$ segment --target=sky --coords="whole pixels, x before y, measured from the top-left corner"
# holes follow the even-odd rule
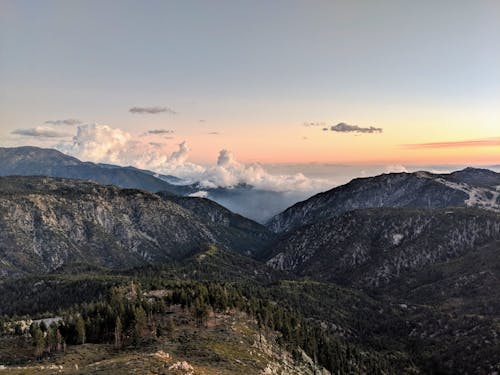
[[[378,165],[387,170],[400,170],[418,165],[500,165],[500,2],[496,0],[407,1],[403,0],[259,1],[165,1],[44,1],[0,0],[0,146],[34,145],[53,147],[86,160],[136,166],[185,176],[207,174],[207,168],[230,165],[234,170],[260,179],[271,178],[252,163],[272,164],[271,170],[283,171],[278,166],[294,164],[293,183],[302,184],[300,173],[307,175],[311,165],[356,165],[360,174],[365,165]],[[223,180],[234,178],[209,169]]]

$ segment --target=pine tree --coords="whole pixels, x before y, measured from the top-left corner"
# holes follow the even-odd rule
[[[117,316],[115,324],[114,334],[115,348],[120,348],[122,344],[122,324],[119,316]]]
[[[86,340],[86,334],[85,323],[81,315],[78,315],[75,322],[75,327],[77,338],[77,343],[80,344],[85,344]]]
[[[35,326],[33,330],[33,338],[35,349],[35,357],[40,358],[43,353],[45,346],[45,339],[44,334],[38,325],[35,325]]]
[[[143,336],[145,330],[147,326],[147,322],[146,313],[142,306],[139,306],[134,309],[134,340],[135,344],[138,344],[140,340]]]

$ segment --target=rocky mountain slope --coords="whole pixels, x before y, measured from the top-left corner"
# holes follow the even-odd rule
[[[231,218],[231,213],[214,203],[204,208],[204,216],[198,216],[195,211],[186,209],[170,200],[139,190],[122,189],[112,186],[104,186],[89,182],[38,177],[2,177],[0,181],[0,275],[22,272],[46,272],[72,262],[83,262],[113,268],[128,268],[149,262],[163,262],[188,256],[207,244],[214,243],[224,248],[247,254],[256,253],[271,236],[263,227],[246,219],[240,220],[255,230],[243,231],[240,223],[236,224],[230,220],[216,222],[207,220],[206,216]]]
[[[497,189],[496,184],[500,178],[500,174],[494,172],[469,168],[465,170],[447,175],[437,175],[426,172],[384,174],[376,177],[355,179],[347,184],[316,195],[307,200],[296,204],[271,219],[266,225],[275,232],[285,232],[305,225],[335,217],[345,212],[357,209],[382,207],[405,208],[437,208],[470,206],[486,208],[500,212],[500,193]]]
[[[378,287],[416,271],[421,271],[435,264],[449,262],[467,253],[476,251],[480,247],[500,240],[500,214],[490,211],[472,208],[438,209],[389,209],[383,208],[351,211],[335,217],[302,227],[288,234],[272,247],[273,252],[267,263],[275,269],[293,271],[299,275],[359,287]]]
[[[248,241],[248,237],[255,239],[261,238],[263,243],[266,243],[275,236],[264,226],[238,214],[236,214],[215,202],[206,198],[192,197],[185,197],[168,194],[159,191],[158,195],[165,199],[173,202],[181,206],[194,214],[198,219],[216,226],[222,230],[229,227],[233,232],[238,231],[241,236],[242,242]]]

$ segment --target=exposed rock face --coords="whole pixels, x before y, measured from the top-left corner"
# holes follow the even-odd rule
[[[385,174],[376,177],[355,179],[347,184],[316,195],[307,200],[296,204],[270,220],[267,225],[273,232],[285,232],[306,225],[338,216],[345,212],[357,209],[386,207],[401,208],[438,208],[472,206],[486,208],[500,212],[500,194],[493,185],[500,179],[500,174],[490,171],[470,169],[448,175],[436,175],[426,172]]]
[[[500,214],[486,210],[470,208],[436,209],[370,209],[354,211],[295,230],[282,239],[273,249],[273,254],[267,263],[276,269],[292,271],[318,279],[359,286],[376,287],[412,271],[420,270],[437,263],[446,262],[500,239]]]
[[[191,197],[180,197],[162,193],[157,194],[167,200],[176,203],[192,213],[196,217],[200,220],[216,228],[221,234],[221,242],[224,234],[233,241],[232,245],[238,244],[237,248],[247,248],[246,255],[258,255],[259,251],[270,241],[276,236],[264,226],[240,215],[234,213],[215,202],[205,198]]]
[[[0,177],[0,274],[10,274],[20,272],[46,272],[71,262],[84,262],[114,268],[127,268],[150,262],[162,262],[186,257],[207,244],[214,243],[226,248],[245,253],[254,252],[265,239],[265,229],[251,242],[252,235],[248,233],[246,238],[250,243],[242,243],[240,232],[229,226],[221,230],[221,226],[196,216],[194,212],[187,210],[173,202],[143,191],[122,189],[111,186],[103,186],[88,182],[37,177]]]

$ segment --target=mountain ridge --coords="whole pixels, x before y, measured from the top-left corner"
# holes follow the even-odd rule
[[[500,211],[500,193],[489,186],[485,188],[484,183],[472,185],[463,181],[473,182],[474,178],[470,176],[470,170],[464,169],[469,176],[458,173],[446,175],[437,175],[423,171],[411,173],[396,173],[384,174],[372,177],[354,179],[348,183],[318,194],[304,201],[297,203],[271,219],[265,224],[269,229],[277,233],[284,232],[312,223],[337,216],[345,212],[356,209],[390,207],[413,208],[438,208],[472,206],[477,206],[494,210]],[[500,179],[500,174],[490,171],[492,173]],[[476,172],[481,170],[471,169]]]
[[[248,225],[260,230],[245,232],[229,221],[224,225],[197,218],[193,210],[186,209],[174,202],[143,190],[119,188],[111,185],[105,186],[92,182],[44,177],[0,177],[0,272],[5,275],[20,272],[46,272],[59,267],[68,262],[92,260],[95,265],[113,268],[129,268],[151,262],[163,262],[188,256],[208,244],[213,243],[225,248],[250,255],[258,251],[272,237],[265,228],[247,219],[242,219]],[[215,203],[201,208],[212,212],[212,216],[233,217],[231,213]]]

